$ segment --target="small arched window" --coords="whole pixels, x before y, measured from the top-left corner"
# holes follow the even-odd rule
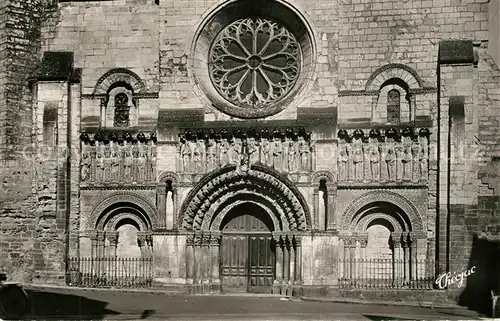
[[[128,103],[128,96],[124,93],[119,93],[115,96],[114,101],[115,105],[114,120],[114,127],[128,127],[130,123],[130,107]]]
[[[390,123],[399,123],[401,120],[401,95],[398,90],[394,89],[391,89],[387,94],[387,122]]]
[[[400,93],[397,89],[393,89],[388,92],[387,97],[387,122],[391,123],[395,123],[400,122],[400,114],[401,110],[400,101]]]

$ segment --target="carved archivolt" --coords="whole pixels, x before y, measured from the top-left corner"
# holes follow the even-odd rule
[[[351,230],[354,228],[353,223],[355,216],[366,206],[372,203],[388,203],[400,209],[402,213],[406,214],[412,231],[423,231],[423,225],[421,217],[416,207],[406,197],[394,192],[386,190],[380,190],[376,191],[370,191],[354,199],[344,212],[341,219],[340,230]]]
[[[163,172],[159,175],[158,180],[159,183],[167,183],[165,182],[170,181],[174,184],[180,182],[179,177],[176,173],[167,171],[169,172]]]
[[[248,172],[243,174],[235,170],[235,166],[231,166],[213,174],[200,181],[197,185],[188,195],[181,209],[179,220],[181,229],[190,230],[201,230],[209,227],[214,220],[221,219],[217,217],[227,206],[228,196],[236,193],[253,194],[255,199],[263,200],[261,204],[269,203],[269,207],[274,208],[273,217],[280,219],[279,228],[288,230],[307,230],[310,225],[310,217],[308,208],[304,198],[289,180],[266,168],[259,166],[252,167]]]
[[[320,184],[318,183],[322,180],[325,180],[327,184],[328,183],[333,183],[335,180],[334,175],[332,172],[324,170],[325,171],[319,171],[314,173],[312,177],[312,183],[315,184]]]
[[[379,90],[382,84],[387,80],[393,78],[398,78],[404,81],[409,87],[411,89],[423,88],[423,81],[415,71],[411,68],[405,65],[401,64],[388,64],[377,69],[370,77],[367,82],[365,86],[365,90],[372,91]]]
[[[113,84],[120,83],[125,83],[129,85],[134,93],[139,93],[145,90],[145,84],[138,75],[131,71],[127,69],[123,68],[116,68],[110,70],[100,77],[96,84],[94,88],[93,95],[100,95],[107,94],[108,90]]]
[[[129,203],[132,208],[140,207],[140,209],[146,217],[148,221],[147,224],[149,228],[156,222],[157,216],[157,212],[155,206],[150,201],[143,197],[134,193],[120,192],[104,197],[96,203],[92,211],[87,222],[87,229],[92,230],[100,228],[102,229],[101,222],[105,221],[110,213],[108,213],[111,206],[116,205],[127,206]]]

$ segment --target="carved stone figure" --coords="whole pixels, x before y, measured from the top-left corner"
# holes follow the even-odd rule
[[[348,165],[349,157],[347,153],[347,150],[345,146],[339,146],[339,166],[338,170],[339,174],[339,178],[337,178],[341,181],[347,181],[348,179]]]
[[[413,143],[411,148],[412,158],[412,181],[414,182],[418,182],[420,175],[419,171],[420,171],[419,159],[420,145],[417,143]]]
[[[156,147],[152,142],[151,145],[150,144],[148,152],[149,164],[149,168],[148,173],[149,171],[149,176],[148,180],[155,181],[156,179],[156,168],[157,152]]]
[[[193,163],[194,171],[197,173],[201,173],[203,170],[203,150],[202,143],[199,141],[195,143],[193,153]]]
[[[91,157],[89,152],[88,151],[84,151],[82,154],[81,165],[81,181],[86,181],[90,178],[91,164]]]
[[[363,151],[363,160],[364,158],[363,166],[363,181],[366,182],[370,181],[372,178],[371,168],[370,155],[370,146],[364,146],[362,147]]]
[[[428,170],[428,161],[427,146],[424,144],[422,144],[420,150],[419,158],[420,166],[420,179],[425,181],[427,180]]]
[[[111,165],[112,161],[111,156],[111,151],[109,146],[104,146],[104,176],[103,180],[106,181],[110,181],[112,180],[111,175]]]
[[[394,148],[391,144],[387,146],[387,151],[385,159],[386,159],[387,166],[388,180],[392,181],[396,180],[396,157]]]
[[[412,162],[412,158],[410,146],[409,144],[405,144],[403,148],[402,162],[403,168],[403,180],[411,180],[412,178],[411,168]]]
[[[223,166],[229,164],[230,158],[229,160],[230,154],[229,156],[230,150],[229,152],[230,146],[230,145],[226,138],[223,138],[220,144],[220,165]]]
[[[353,163],[355,180],[358,181],[362,181],[363,179],[364,170],[363,165],[363,155],[362,148],[360,144],[356,144],[353,149],[353,160],[352,158]]]
[[[232,146],[231,163],[237,165],[241,163],[242,145],[242,143],[240,139],[235,139],[233,144]]]
[[[275,140],[273,144],[273,167],[278,170],[281,170],[282,168],[282,143],[280,139],[275,139]]]
[[[309,171],[310,169],[309,159],[310,149],[309,143],[303,138],[305,137],[299,137],[299,143],[300,163],[300,169],[305,171]]]
[[[207,171],[211,171],[215,169],[217,167],[216,166],[217,145],[214,139],[210,139],[207,144],[206,163],[207,167]]]
[[[388,171],[386,158],[387,154],[387,149],[385,145],[381,145],[379,148],[380,160],[380,181],[383,182],[387,180],[388,178]]]
[[[288,150],[288,171],[291,173],[296,172],[297,168],[297,147],[295,142],[294,141],[290,141],[289,143]]]
[[[131,146],[132,152],[132,163],[131,172],[132,180],[133,182],[137,182],[139,169],[139,164],[138,160],[139,156],[139,150],[138,145],[133,145]]]
[[[137,180],[141,182],[145,181],[146,168],[146,148],[144,144],[140,144],[138,147],[137,152]]]
[[[263,139],[261,144],[262,148],[262,155],[261,162],[266,165],[268,166],[272,166],[272,160],[270,154],[270,144],[268,140],[267,139]]]
[[[130,147],[131,146],[125,146],[124,151],[124,170],[123,177],[124,181],[128,181],[132,180],[132,172],[133,160],[132,151]]]
[[[257,140],[255,138],[251,137],[248,140],[248,146],[249,160],[251,164],[253,163],[257,163],[259,160],[259,154],[258,152],[259,148],[259,144]]]
[[[116,147],[111,150],[110,161],[110,180],[113,181],[117,181],[119,178],[119,168],[120,162],[119,155]]]
[[[371,179],[373,181],[378,181],[380,178],[380,170],[379,172],[380,164],[380,158],[379,151],[376,145],[372,145],[369,150],[370,169]]]
[[[347,180],[351,181],[355,180],[355,173],[353,161],[353,150],[351,144],[346,144],[346,148],[348,159],[348,171]]]
[[[403,148],[401,145],[397,145],[395,149],[396,163],[396,180],[398,180],[398,181],[403,179],[403,171],[404,173],[403,166]]]
[[[96,181],[99,182],[103,182],[105,178],[105,171],[104,150],[104,146],[97,146],[96,151]]]
[[[191,162],[192,152],[190,144],[191,143],[187,141],[183,143],[181,147],[181,154],[183,167],[183,171],[186,172],[190,172],[191,170]]]

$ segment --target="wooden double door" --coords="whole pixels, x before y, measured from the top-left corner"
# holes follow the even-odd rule
[[[272,246],[271,223],[266,220],[267,213],[263,213],[259,207],[249,205],[245,206],[239,206],[226,216],[225,223],[223,221],[223,236],[221,246],[220,261],[221,273],[222,291],[231,292],[270,293],[275,277],[275,254]]]

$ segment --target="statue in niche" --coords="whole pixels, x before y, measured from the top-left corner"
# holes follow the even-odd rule
[[[118,180],[119,176],[120,161],[118,152],[117,148],[112,148],[110,158],[110,181],[114,181]]]
[[[137,150],[137,180],[142,182],[145,181],[146,165],[146,147],[143,143],[139,143]]]
[[[83,154],[82,152],[81,169],[81,182],[86,181],[88,180],[90,176],[91,166],[91,158],[90,153],[86,150],[84,150]]]
[[[277,138],[275,138],[273,145],[273,165],[275,169],[279,171],[280,170],[282,169],[282,144],[281,139]]]
[[[381,145],[379,148],[380,162],[380,181],[383,182],[387,180],[388,178],[388,172],[386,154],[387,156],[387,150],[385,145]]]
[[[288,171],[291,173],[293,173],[297,171],[297,149],[296,142],[295,142],[292,140],[290,140],[288,146]]]
[[[396,165],[396,180],[398,180],[398,181],[403,179],[403,171],[404,173],[403,166],[403,147],[399,144],[395,147]]]
[[[348,179],[348,165],[349,157],[347,153],[347,149],[346,146],[339,146],[339,170],[338,168],[339,174],[339,180],[342,181],[347,181]]]
[[[403,168],[403,180],[411,180],[412,178],[411,168],[412,162],[412,158],[410,146],[409,144],[405,144],[403,148],[402,162]]]
[[[258,154],[259,148],[259,144],[257,140],[253,137],[250,137],[247,142],[248,146],[249,160],[250,164],[255,163],[257,163],[259,160],[259,152]]]
[[[353,163],[355,180],[358,181],[362,181],[363,179],[364,170],[363,157],[363,153],[362,148],[360,144],[356,144],[354,147],[353,152]]]
[[[380,177],[380,170],[379,172],[380,166],[380,157],[378,148],[376,145],[372,145],[369,150],[370,171],[371,180],[374,181],[379,181]]]
[[[138,177],[139,173],[139,149],[137,144],[133,145],[132,146],[132,180],[133,182],[137,182]]]
[[[149,180],[155,181],[156,179],[156,170],[157,150],[156,146],[151,140],[148,156],[149,154],[149,176],[150,174]]]
[[[427,179],[428,171],[428,159],[427,148],[426,144],[421,144],[419,156],[420,168],[420,179],[424,181],[428,180]]]
[[[419,166],[419,158],[420,146],[419,144],[414,142],[411,147],[412,159],[412,181],[414,182],[418,182],[419,180]]]
[[[191,170],[191,162],[192,152],[191,148],[190,143],[189,141],[186,141],[182,144],[181,149],[181,154],[183,167],[183,171],[186,172],[190,172]]]
[[[99,145],[100,146],[96,146],[96,181],[101,182],[103,182],[105,178],[104,175],[105,174],[104,147]]]
[[[240,139],[234,139],[232,146],[231,163],[237,165],[239,165],[241,162],[242,147],[242,143]]]
[[[211,171],[215,169],[216,168],[216,164],[217,146],[216,141],[213,139],[209,139],[207,145],[207,153],[206,157],[207,171]]]
[[[111,157],[111,153],[110,146],[108,145],[104,147],[104,176],[103,180],[106,181],[110,181],[111,179],[111,161],[112,163]]]
[[[262,163],[268,166],[271,166],[272,160],[270,154],[270,144],[268,140],[267,139],[263,139],[261,145],[262,143]]]
[[[304,171],[309,171],[310,169],[309,159],[310,151],[310,146],[308,142],[306,141],[304,137],[300,136],[299,136],[298,140],[300,157],[300,169]]]
[[[230,157],[230,145],[227,139],[225,138],[224,137],[221,141],[220,146],[220,165],[222,166],[226,166],[228,163],[229,165]]]
[[[392,144],[391,144],[387,146],[387,150],[385,158],[386,160],[387,165],[388,181],[392,181],[396,180],[396,157],[394,148]]]
[[[353,152],[352,145],[347,143],[346,148],[348,159],[348,171],[347,180],[351,181],[355,180],[355,173],[353,161]]]
[[[370,147],[368,146],[364,146],[362,147],[363,151],[363,160],[364,158],[363,167],[363,181],[366,182],[370,181],[372,178],[371,168],[370,155]]]
[[[197,141],[194,146],[193,153],[193,162],[194,172],[199,173],[203,172],[203,147],[201,142]]]
[[[132,180],[132,173],[133,159],[132,150],[129,145],[128,147],[127,144],[124,149],[124,168],[123,179],[124,181],[128,181]]]

